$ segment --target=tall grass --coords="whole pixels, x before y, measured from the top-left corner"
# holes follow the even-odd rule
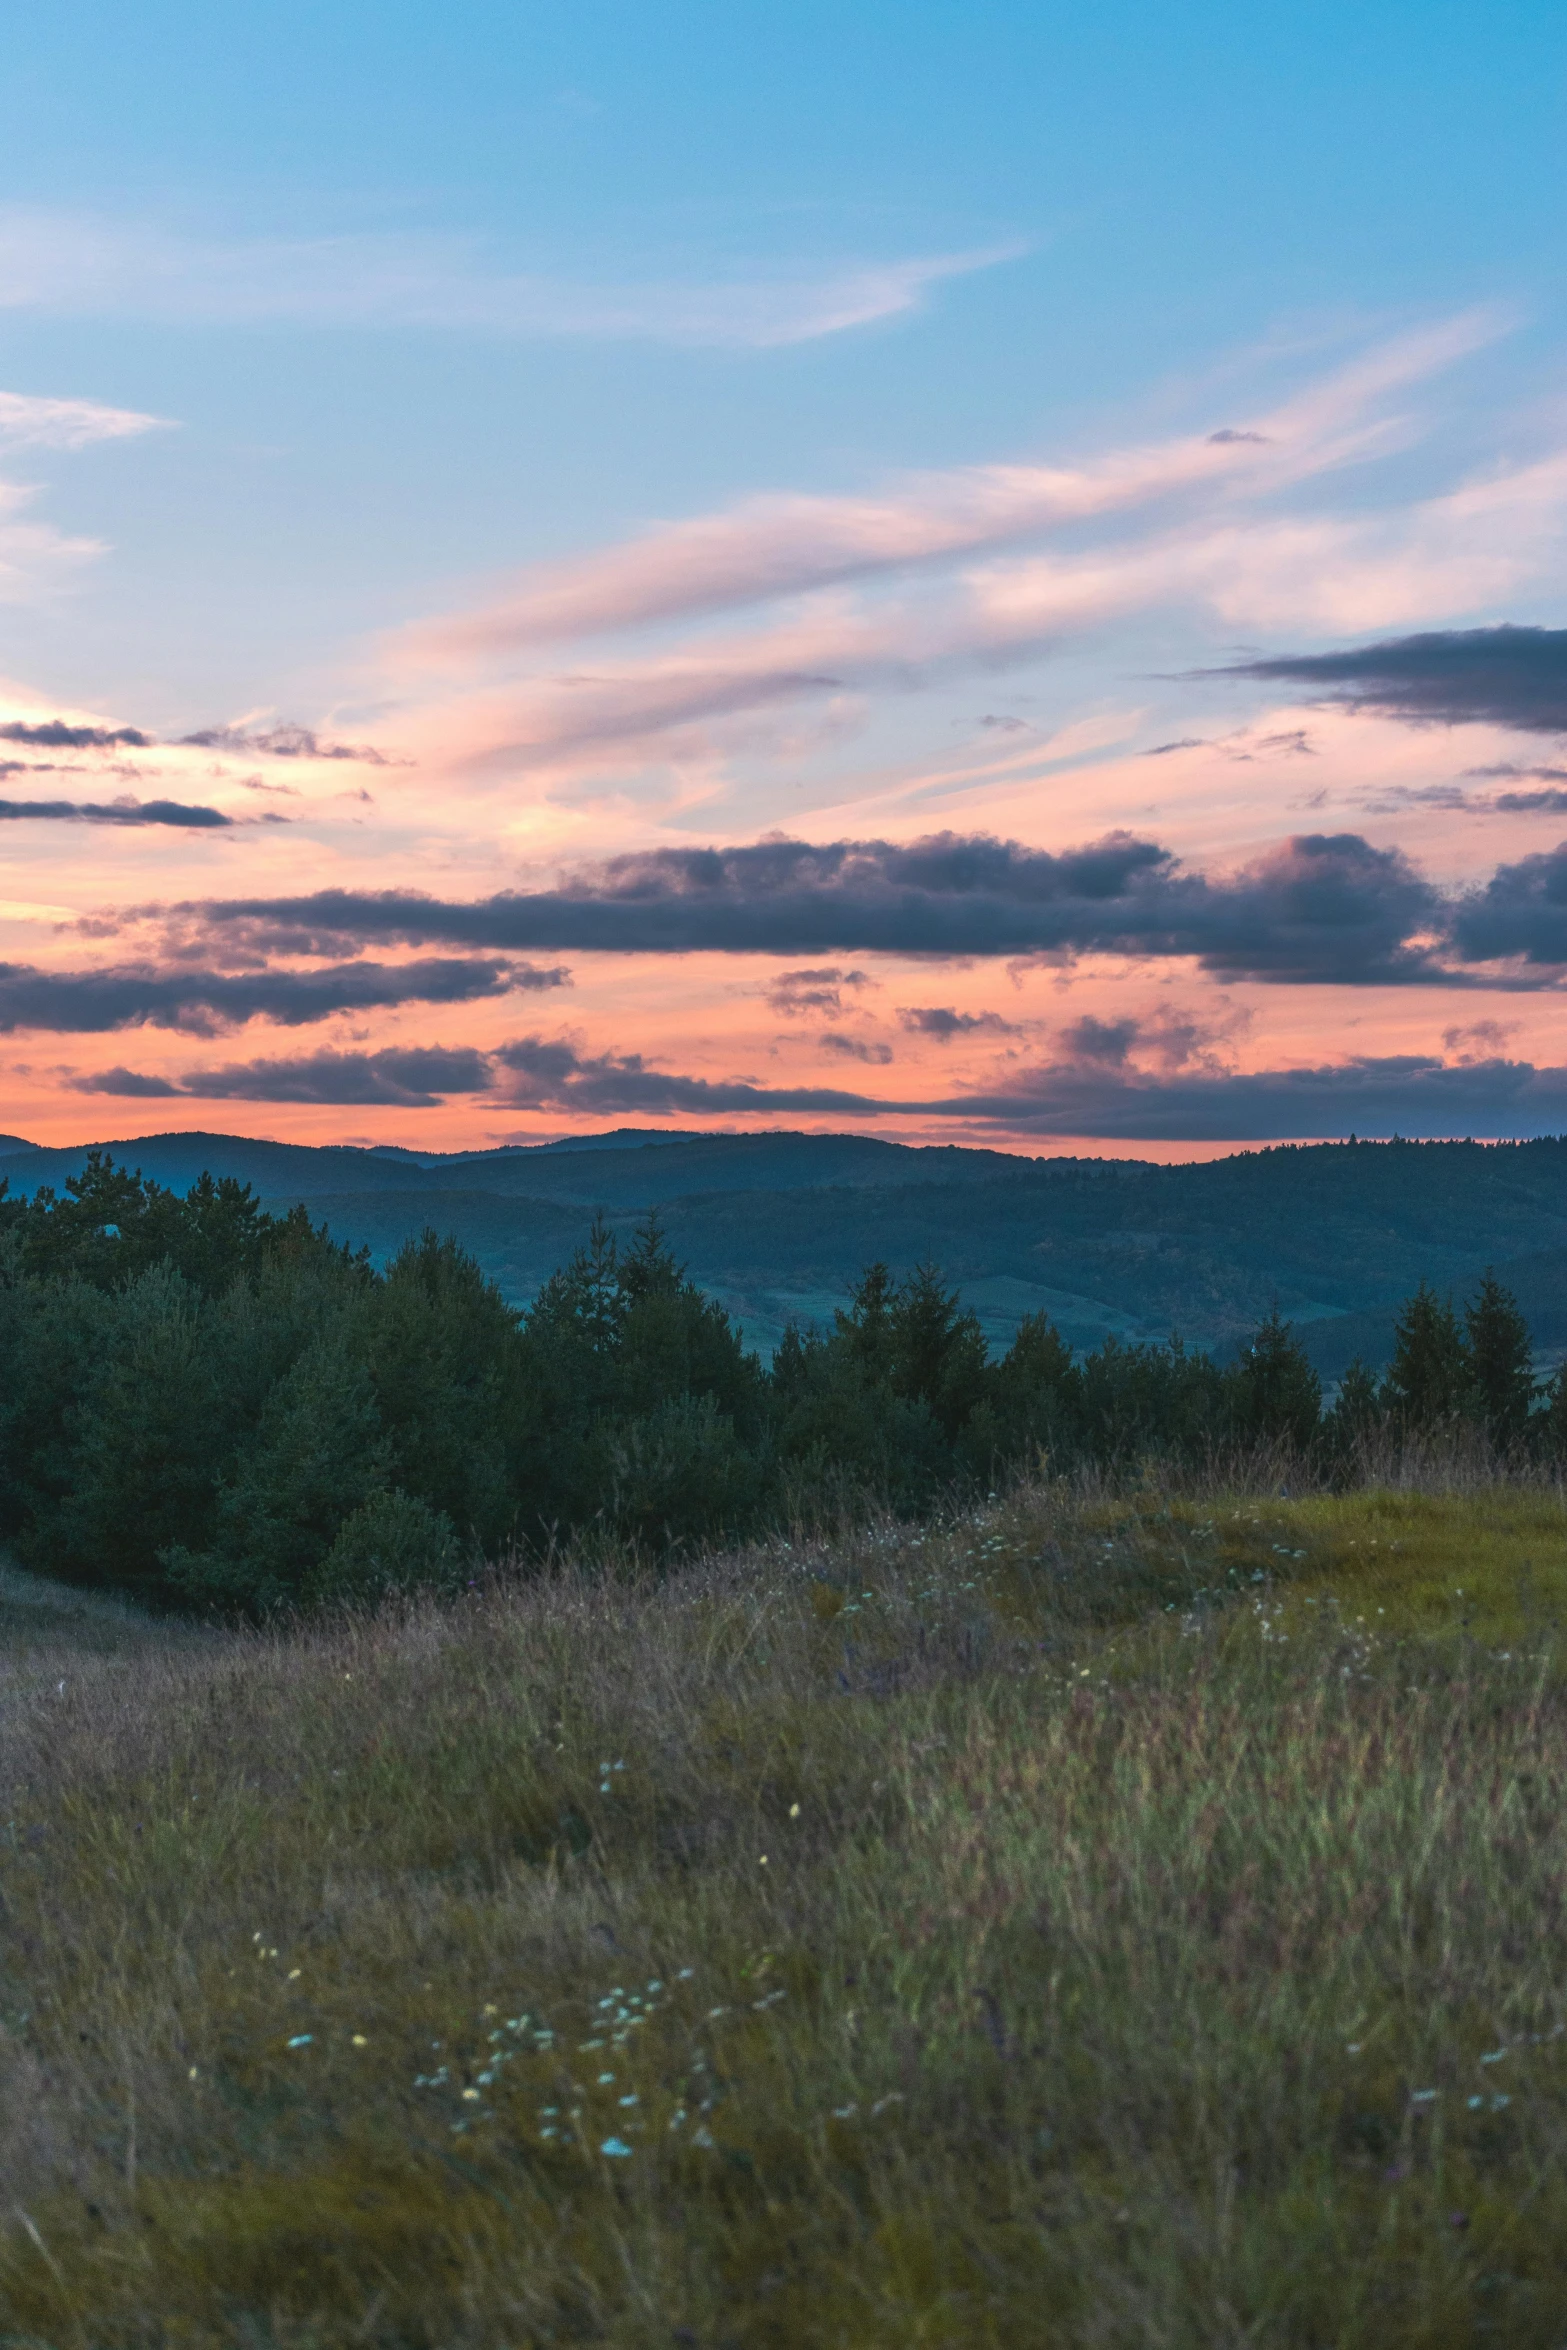
[[[658,1583],[607,1567],[485,1583],[459,1601],[276,1635],[197,1634],[1,1589],[0,2341],[59,2350],[223,2344],[440,2350],[564,2343],[894,2350],[894,2346],[1559,2345],[1567,2336],[1567,1649],[1567,1515],[1556,1493],[1480,1483],[1457,1493],[1091,1495],[1041,1484],[935,1530],[888,1525],[706,1561]]]

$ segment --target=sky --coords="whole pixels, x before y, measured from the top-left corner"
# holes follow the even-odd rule
[[[187,1128],[454,1151],[618,1127],[855,1129],[897,1140],[1169,1159],[1348,1134],[1517,1136],[1567,1131],[1567,13],[1534,0],[1062,6],[1051,0],[487,4],[78,5],[7,25],[0,195],[0,1132],[47,1144]]]

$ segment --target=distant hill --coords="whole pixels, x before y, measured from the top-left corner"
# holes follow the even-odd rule
[[[425,1224],[458,1237],[516,1302],[525,1302],[577,1243],[596,1207],[623,1233],[655,1206],[692,1274],[743,1321],[750,1343],[769,1350],[790,1319],[826,1319],[866,1262],[882,1257],[900,1272],[929,1259],[959,1285],[995,1345],[1005,1345],[1025,1312],[1047,1311],[1076,1346],[1180,1333],[1190,1342],[1228,1352],[1277,1299],[1326,1377],[1336,1378],[1354,1353],[1385,1361],[1396,1304],[1423,1278],[1463,1298],[1489,1263],[1517,1290],[1541,1350],[1567,1349],[1567,1139],[1515,1143],[1358,1143],[1264,1149],[1201,1164],[1027,1158],[958,1146],[915,1147],[852,1134],[686,1134],[626,1129],[542,1145],[444,1155],[355,1146],[314,1147],[211,1134],[144,1136],[105,1143],[115,1157],[181,1190],[206,1168],[251,1182],[271,1206],[305,1202],[313,1216],[383,1261]],[[31,1149],[0,1154],[0,1175],[21,1193],[76,1172],[87,1151]]]

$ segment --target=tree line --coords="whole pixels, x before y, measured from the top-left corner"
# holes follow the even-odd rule
[[[1268,1445],[1346,1468],[1371,1435],[1475,1427],[1504,1453],[1567,1451],[1563,1380],[1537,1388],[1518,1304],[1489,1275],[1463,1315],[1424,1286],[1405,1305],[1386,1377],[1352,1366],[1331,1406],[1291,1330],[1274,1311],[1232,1364],[1180,1345],[1106,1342],[1078,1360],[1045,1316],[1027,1317],[1003,1357],[991,1359],[978,1321],[930,1266],[899,1279],[871,1265],[829,1330],[791,1328],[765,1368],[723,1310],[686,1277],[652,1216],[624,1248],[601,1221],[524,1312],[511,1308],[466,1252],[428,1229],[381,1271],[299,1210],[266,1213],[248,1186],[206,1175],[183,1197],[94,1153],[82,1174],[25,1202],[0,1195],[0,1538],[39,1570],[131,1591],[158,1605],[254,1614],[461,1580],[479,1556],[538,1552],[594,1528],[655,1554],[870,1500],[911,1514],[1026,1465],[1127,1467],[1153,1455],[1195,1464]]]

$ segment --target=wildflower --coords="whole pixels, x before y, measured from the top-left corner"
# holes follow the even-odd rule
[[[621,2097],[618,2101],[621,2108],[629,2108],[634,2107],[640,2102],[637,2093],[631,2093]]]
[[[799,1803],[795,1801],[790,1807],[788,1816],[792,1819],[798,1819],[801,1815],[801,1807]]]
[[[189,2067],[189,2080],[194,2081],[199,2078],[199,2069],[195,2066]]]
[[[613,2158],[630,2158],[634,2150],[619,2137],[613,2135],[602,2142],[600,2149],[601,2154]]]
[[[462,2091],[462,2097],[465,2102],[480,2102],[480,2096],[478,2088],[470,2087]]]
[[[287,2042],[287,2046],[291,2049],[297,2049],[311,2044],[313,2035],[306,2033],[291,2037]]]
[[[368,2045],[367,2035],[357,2034],[352,2035],[351,2044],[355,2047],[361,2048]]]
[[[606,2071],[599,2075],[597,2085],[611,2085],[615,2079],[614,2073]]]
[[[1440,2093],[1436,2087],[1412,2091],[1411,2096],[1411,2102],[1417,2104],[1429,2103],[1435,2100]]]
[[[289,1981],[299,1980],[302,1970],[296,1967],[290,1971],[286,1979]]]

